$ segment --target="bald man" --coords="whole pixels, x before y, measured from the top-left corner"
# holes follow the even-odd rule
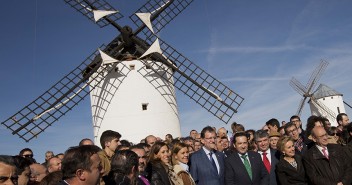
[[[61,171],[61,161],[62,163],[61,159],[57,157],[54,157],[48,160],[48,172],[51,173],[57,171]]]
[[[38,163],[33,163],[35,164],[31,164],[30,167],[31,171],[31,175],[30,180],[28,184],[30,185],[34,185],[39,184],[44,177],[48,174],[47,168],[43,165]]]
[[[312,140],[314,141],[315,145],[308,150],[305,154],[303,158],[304,164],[305,165],[308,177],[313,184],[320,185],[326,185],[331,184],[344,185],[351,184],[352,178],[351,157],[346,156],[341,146],[336,144],[328,144],[328,135],[324,127],[314,127],[312,131]]]

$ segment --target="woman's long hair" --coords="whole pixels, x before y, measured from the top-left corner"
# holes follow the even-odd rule
[[[159,152],[162,147],[165,146],[169,148],[167,144],[163,142],[157,141],[157,143],[156,141],[152,147],[151,146],[150,153],[148,161],[149,162],[151,163],[160,162],[160,159],[155,156],[159,153]]]

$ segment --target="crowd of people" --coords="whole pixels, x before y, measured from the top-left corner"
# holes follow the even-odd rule
[[[51,151],[45,152],[45,162],[41,164],[34,159],[32,150],[28,148],[21,150],[17,156],[0,155],[0,185],[140,185],[284,185],[288,184],[307,185],[350,185],[352,181],[352,125],[349,121],[347,114],[342,113],[337,116],[338,127],[333,127],[327,118],[316,116],[310,116],[304,125],[299,116],[295,115],[291,117],[289,122],[280,122],[275,118],[268,120],[262,128],[257,130],[246,130],[243,125],[234,122],[231,126],[232,135],[224,128],[204,127],[201,131],[191,130],[188,137],[175,138],[169,133],[162,139],[150,134],[138,144],[133,144],[126,140],[122,140],[119,131],[107,130],[102,133],[99,148],[89,138],[82,139],[78,145],[71,147],[65,152],[56,155]]]

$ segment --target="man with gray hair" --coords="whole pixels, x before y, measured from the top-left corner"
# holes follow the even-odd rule
[[[258,152],[260,155],[265,167],[269,174],[269,184],[272,185],[277,185],[275,169],[276,169],[276,165],[279,161],[279,153],[278,151],[274,149],[270,149],[269,140],[269,133],[263,130],[258,130],[254,135],[254,139],[256,143],[258,148]]]
[[[10,156],[4,155],[0,155],[0,185],[17,185],[18,181],[18,177],[16,171],[16,167],[14,161],[14,159]]]

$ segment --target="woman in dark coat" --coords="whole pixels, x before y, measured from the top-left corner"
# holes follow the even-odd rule
[[[156,142],[152,147],[150,151],[149,161],[146,168],[147,177],[152,185],[183,185],[182,183],[182,179],[178,178],[176,174],[174,173],[173,168],[171,164],[171,158],[169,149],[167,144],[162,142]]]
[[[289,185],[293,184],[298,185],[307,185],[307,179],[305,173],[304,167],[302,161],[302,159],[300,155],[295,155],[295,151],[294,142],[291,137],[286,136],[282,136],[279,140],[277,144],[277,148],[282,154],[282,155],[279,162],[277,163],[276,168],[276,175],[278,179],[278,184],[285,185]]]

